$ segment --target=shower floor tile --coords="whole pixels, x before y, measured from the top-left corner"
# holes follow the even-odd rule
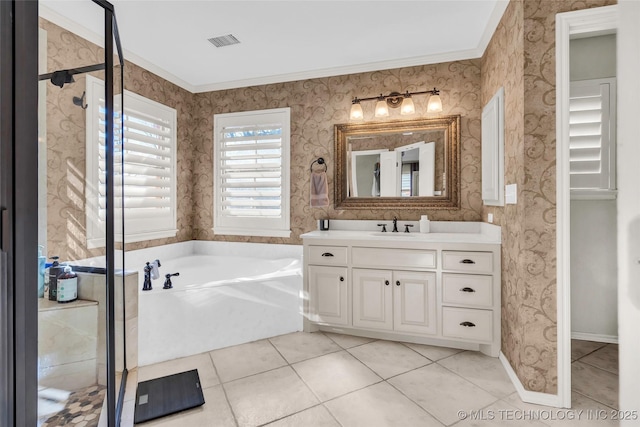
[[[94,385],[71,393],[63,409],[53,415],[49,415],[40,419],[38,425],[42,427],[53,427],[70,425],[84,427],[94,427],[98,425],[106,393],[106,386]]]

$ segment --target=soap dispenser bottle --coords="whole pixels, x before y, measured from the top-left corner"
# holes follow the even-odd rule
[[[420,232],[423,233],[429,233],[430,231],[430,222],[427,215],[422,215],[420,220],[419,223]]]
[[[54,261],[53,262],[49,269],[49,300],[53,301],[57,301],[57,280],[59,276],[63,273],[64,267],[59,264],[59,256],[54,256],[50,258]]]

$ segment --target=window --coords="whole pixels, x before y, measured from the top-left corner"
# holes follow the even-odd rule
[[[570,187],[572,191],[572,196],[581,195],[586,197],[610,194],[615,194],[616,183],[615,152],[615,132],[616,128],[615,109],[615,97],[616,91],[615,78],[571,82],[569,106]]]
[[[114,183],[114,208],[124,210],[126,243],[176,236],[176,110],[128,91],[124,91],[124,141],[120,141],[118,132],[114,141],[116,165],[123,159],[123,170],[116,168]],[[104,128],[105,113],[104,100],[104,82],[87,75],[87,184],[86,188],[87,206],[87,243],[90,248],[104,246],[105,195]],[[121,108],[116,100],[116,126],[120,125]],[[116,236],[121,242],[123,236]]]
[[[290,108],[276,109],[214,115],[214,230],[215,234],[290,237],[289,183],[290,145]]]

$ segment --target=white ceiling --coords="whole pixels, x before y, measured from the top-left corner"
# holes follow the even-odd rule
[[[295,0],[283,1],[260,0],[256,1],[181,1],[113,0],[125,58],[192,92],[198,92],[401,67],[481,57],[509,1],[499,0],[330,1]],[[103,31],[102,9],[88,0],[40,0],[40,15],[94,42],[101,42]],[[233,33],[242,43],[217,49],[206,39]]]

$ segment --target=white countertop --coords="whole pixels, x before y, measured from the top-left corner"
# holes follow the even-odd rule
[[[318,230],[300,235],[305,240],[325,240],[378,242],[463,243],[501,244],[501,230],[499,226],[480,222],[465,222],[431,221],[430,228],[432,232],[420,234],[417,221],[406,221],[398,220],[398,233],[391,232],[392,226],[391,220],[373,221],[363,221],[331,220],[330,225],[330,230],[324,231]],[[407,233],[403,232],[405,223],[414,225],[411,232]],[[378,224],[387,223],[387,233],[382,233]]]

